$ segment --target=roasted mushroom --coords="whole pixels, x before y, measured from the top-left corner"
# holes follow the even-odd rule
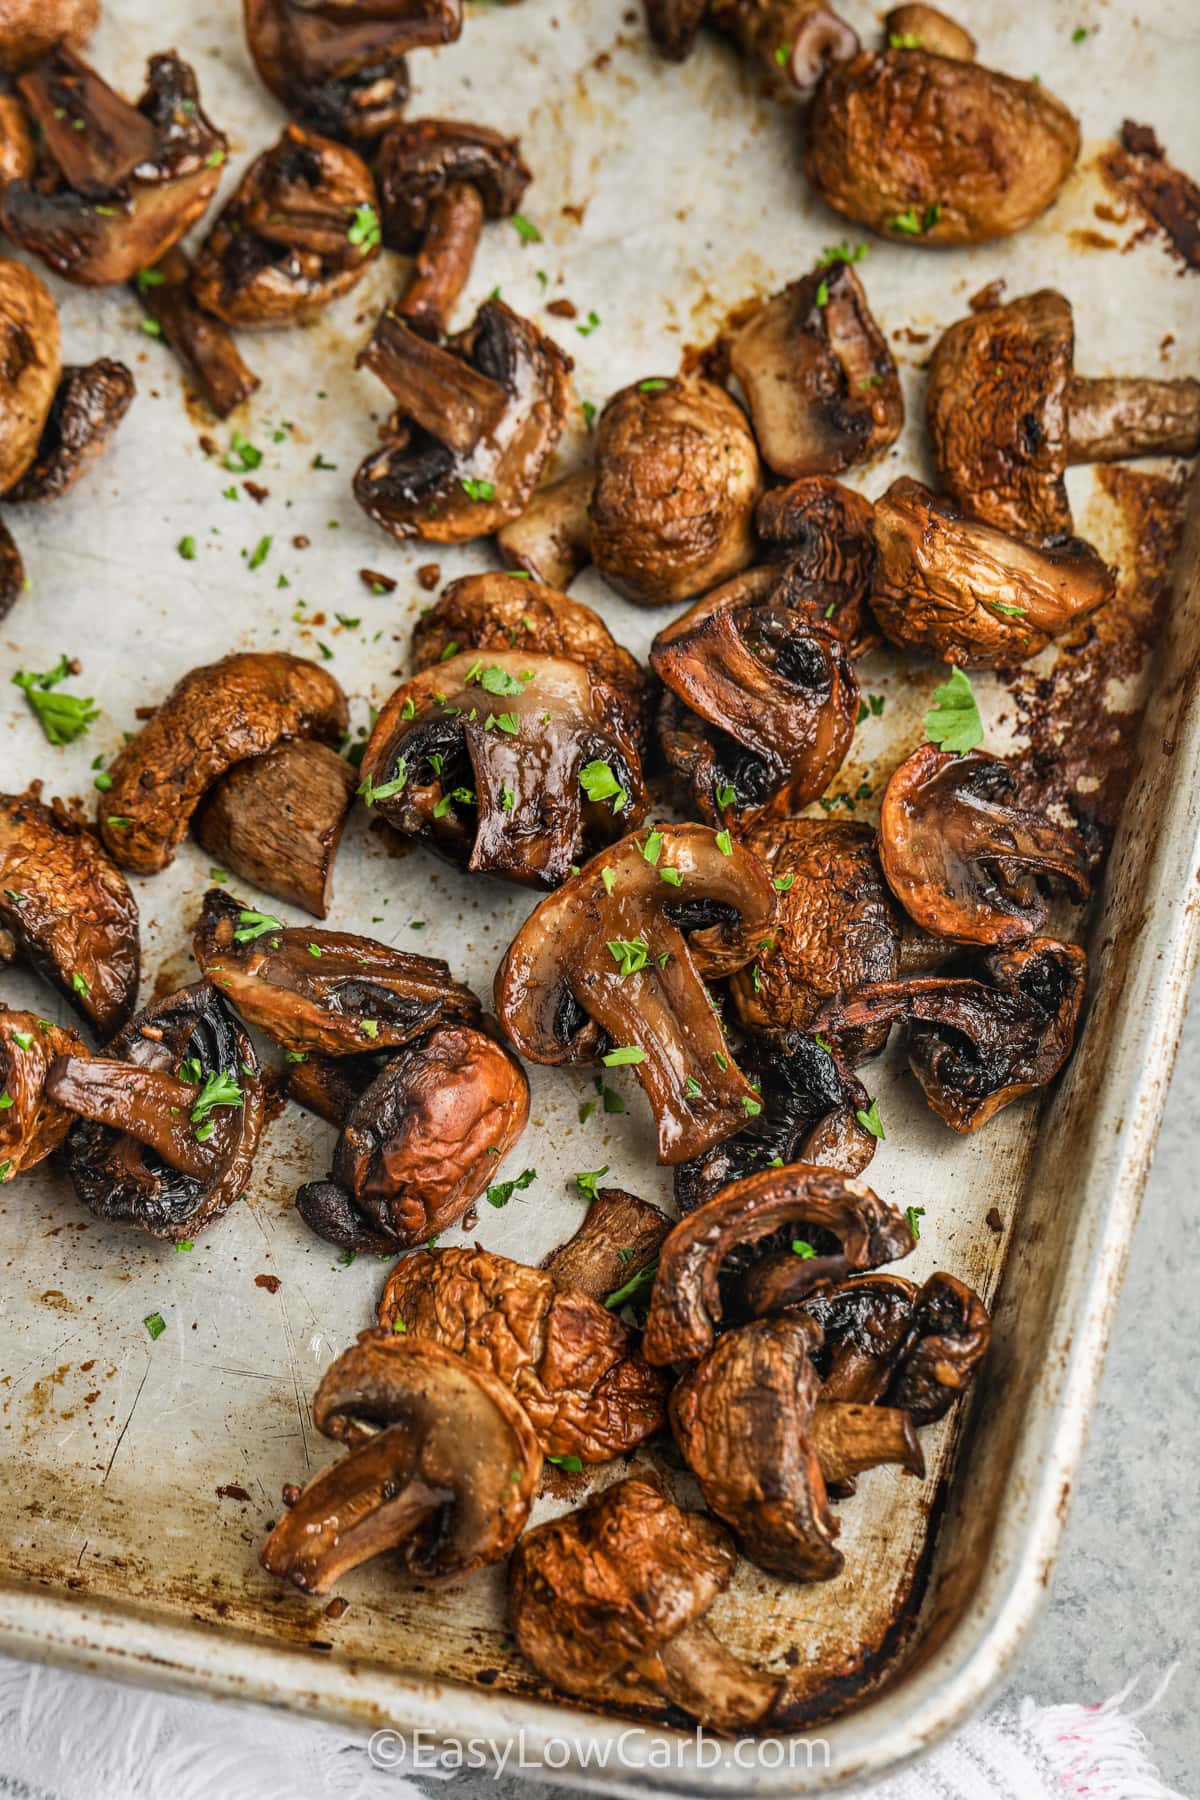
[[[127,743],[111,767],[111,785],[100,802],[100,837],[121,867],[146,875],[166,868],[187,831],[192,816],[207,790],[237,762],[266,753],[282,739],[311,736],[327,742],[339,740],[349,720],[346,699],[336,679],[311,661],[283,652],[244,652],[192,670],[181,679],[147,724]]]
[[[503,526],[497,535],[497,546],[507,566],[527,572],[534,580],[559,590],[567,588],[591,558],[591,505],[595,476],[590,465],[539,486],[521,515]]]
[[[698,378],[649,378],[621,390],[608,401],[597,424],[595,485],[591,505],[591,554],[597,569],[612,586],[636,604],[669,605],[705,592],[749,565],[754,555],[753,510],[762,485],[758,450],[744,414],[728,394],[711,382]]]
[[[1200,447],[1200,379],[1086,378],[1074,375],[1074,333],[1071,305],[1058,291],[1043,289],[1028,296],[976,312],[952,325],[941,338],[931,361],[926,404],[933,453],[941,484],[964,511],[1003,531],[1040,537],[1073,531],[1064,475],[1067,465],[1161,454],[1194,455]]]
[[[346,1573],[376,1555],[398,1550],[409,1573],[423,1580],[467,1575],[506,1556],[526,1524],[542,1473],[542,1456],[527,1418],[501,1383],[433,1343],[371,1329],[327,1369],[314,1396],[312,1412],[316,1429],[348,1446],[348,1454],[314,1476],[272,1529],[258,1558],[264,1567],[309,1594],[324,1595]]]
[[[706,22],[733,39],[743,54],[774,82],[783,80],[803,98],[811,95],[829,66],[854,57],[859,49],[859,40],[851,28],[820,0],[643,0],[650,34],[660,52],[674,62],[687,57],[701,24]]]
[[[0,1004],[0,1186],[43,1161],[61,1144],[74,1118],[45,1094],[45,1078],[49,1067],[58,1056],[87,1056],[86,1046],[72,1029],[53,1025],[31,1013],[12,1010]]]
[[[4,619],[25,590],[26,581],[23,562],[19,550],[6,525],[0,519],[0,620]]]
[[[122,363],[104,357],[89,365],[65,367],[42,430],[35,457],[20,479],[3,496],[11,503],[43,502],[58,499],[74,485],[93,462],[103,454],[112,435],[132,403],[136,387],[130,370]]]
[[[389,1278],[379,1305],[379,1324],[419,1339],[432,1339],[503,1381],[529,1416],[545,1454],[553,1458],[577,1457],[590,1465],[625,1453],[663,1427],[667,1381],[635,1353],[633,1336],[612,1311],[585,1293],[557,1283],[549,1274],[479,1249],[427,1250],[399,1261]]]
[[[287,1058],[284,1085],[288,1097],[340,1129],[358,1100],[382,1072],[390,1053],[369,1050],[358,1054],[333,1057],[311,1052],[290,1052]],[[344,1206],[339,1202],[338,1216],[345,1218],[349,1216]]]
[[[10,92],[0,92],[0,194],[11,181],[30,179],[36,169],[37,153],[27,113],[18,97]]]
[[[622,696],[576,661],[504,650],[477,655],[463,651],[415,676],[397,690],[380,713],[362,760],[362,792],[368,806],[405,835],[417,837],[466,868],[531,885],[558,886],[586,849],[607,843],[644,818],[647,802],[637,745],[629,731]]]
[[[36,458],[41,438],[60,380],[61,367],[59,319],[55,302],[43,280],[26,264],[0,257],[0,493],[5,493],[19,481]]]
[[[833,66],[819,87],[808,120],[804,170],[819,195],[839,213],[886,236],[916,246],[973,243],[1011,235],[1039,216],[1054,200],[1079,156],[1079,126],[1067,108],[1041,83],[1018,80],[973,63],[920,48],[890,48],[881,53],[867,52]]]
[[[755,512],[755,528],[771,559],[785,562],[794,583],[806,582],[838,599],[833,618],[841,628],[846,608],[860,610],[870,588],[876,558],[872,505],[861,494],[826,476],[808,476],[766,492]],[[857,629],[850,635],[859,640],[865,635],[861,621],[856,621]]]
[[[1113,598],[1116,576],[1091,547],[1077,538],[1050,537],[1038,547],[964,516],[952,502],[935,495],[912,478],[902,476],[875,504],[874,525],[878,556],[870,603],[883,632],[892,642],[966,668],[1005,668],[1021,663],[1044,648],[1049,641]]]
[[[542,1266],[560,1288],[570,1288],[603,1302],[655,1265],[659,1250],[673,1223],[657,1206],[621,1189],[600,1187],[575,1233],[543,1260]]]
[[[390,1057],[377,1078],[352,1104],[335,1148],[331,1180],[301,1187],[297,1209],[313,1232],[342,1248],[385,1254],[411,1248],[453,1225],[494,1180],[506,1155],[519,1139],[529,1118],[529,1086],[520,1064],[499,1043],[465,1024],[444,1023]]]
[[[352,149],[289,124],[276,145],[261,154],[247,169],[237,189],[215,221],[195,261],[191,291],[200,306],[230,326],[272,328],[308,318],[356,286],[378,252],[381,241],[374,182],[365,163]]]
[[[246,365],[231,335],[222,322],[199,308],[191,293],[193,265],[179,248],[172,249],[155,267],[140,270],[134,284],[147,314],[197,385],[202,399],[220,419],[226,417],[259,388],[260,378]]]
[[[735,935],[769,935],[775,915],[775,894],[764,866],[740,846],[698,826],[665,826],[625,840],[593,858],[555,894],[542,899],[517,934],[496,973],[496,1010],[512,1042],[525,1058],[538,1064],[633,1066],[655,1116],[659,1161],[680,1163],[730,1135],[761,1107],[757,1094],[735,1064],[704,981],[730,974],[745,961],[745,951],[730,949]]]
[[[491,533],[523,512],[563,428],[569,401],[571,360],[547,337],[497,299],[485,301],[471,326],[440,347],[429,342],[390,311],[384,312],[359,360],[383,380],[398,402],[398,412],[383,447],[367,456],[354,478],[355,496],[367,515],[397,538],[452,543]]]
[[[12,73],[35,61],[59,44],[78,46],[85,42],[95,28],[99,14],[99,0],[5,0],[0,12],[0,70]]]
[[[413,279],[393,310],[419,333],[437,339],[445,330],[455,303],[467,282],[485,218],[506,218],[515,212],[532,177],[519,152],[519,142],[483,126],[433,118],[407,122],[389,133],[380,150],[378,171],[383,240],[389,247],[414,257]]]
[[[195,1238],[245,1194],[264,1120],[263,1089],[253,1044],[210,983],[202,981],[151,1003],[115,1035],[102,1057],[61,1056],[52,1064],[45,1084],[48,1097],[78,1116],[63,1147],[66,1165],[79,1198],[100,1218],[134,1223],[153,1236],[176,1242]]]
[[[60,802],[48,807],[32,791],[19,795],[0,795],[0,965],[19,955],[64,996],[104,1039],[125,1023],[136,1003],[139,977],[139,925],[137,904],[125,879],[90,834],[75,823]]]
[[[823,1342],[809,1351],[822,1377],[822,1401],[902,1408],[917,1427],[937,1422],[971,1385],[991,1340],[989,1313],[977,1293],[951,1275],[938,1271],[920,1287],[898,1276],[880,1273],[852,1277],[803,1301],[803,1311],[821,1327]]]
[[[70,51],[61,45],[17,78],[17,86],[41,133],[41,162],[31,180],[11,182],[0,198],[0,222],[13,242],[38,255],[68,281],[87,286],[113,285],[132,279],[140,269],[155,265],[202,215],[216,191],[227,149],[226,140],[202,112],[194,71],[172,51],[150,57],[146,91],[135,108]]]
[[[897,368],[886,341],[871,313],[860,280],[849,263],[835,255],[767,301],[730,339],[730,368],[744,390],[762,458],[774,473],[790,481],[802,476],[836,473],[852,465],[873,460],[895,442],[903,425],[904,407]]]
[[[291,739],[277,744],[263,755],[234,765],[209,791],[194,817],[194,834],[216,863],[278,898],[296,904],[318,918],[328,916],[334,863],[358,782],[351,765],[327,745],[304,739]]]
[[[976,751],[958,757],[927,744],[919,747],[894,771],[883,796],[878,849],[887,885],[911,918],[928,933],[957,942],[1001,946],[1023,943],[1041,930],[1047,916],[1040,883],[1059,882],[1078,903],[1086,899],[1089,889],[1084,845],[1076,832],[1009,802],[1015,786],[1015,772],[1001,759]]]
[[[961,25],[933,7],[922,3],[903,4],[890,10],[883,21],[888,45],[891,49],[909,50],[920,49],[929,54],[970,62],[974,60],[976,49],[975,41]]]

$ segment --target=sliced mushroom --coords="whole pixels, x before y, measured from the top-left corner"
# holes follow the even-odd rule
[[[539,486],[521,515],[503,526],[497,535],[498,550],[507,565],[526,572],[537,581],[557,590],[566,589],[591,559],[591,502],[595,479],[594,471],[589,465]]]
[[[10,182],[30,179],[36,170],[37,154],[28,116],[19,98],[13,93],[0,92],[0,194]]]
[[[358,360],[381,378],[398,401],[397,422],[383,448],[368,455],[355,476],[355,496],[370,518],[401,540],[417,537],[436,542],[461,542],[493,531],[523,513],[564,425],[569,401],[571,360],[531,323],[494,298],[481,306],[472,325],[442,347],[433,345],[388,310]]]
[[[824,1401],[901,1408],[917,1427],[938,1421],[971,1385],[990,1343],[991,1329],[988,1312],[979,1296],[952,1275],[938,1271],[921,1286],[887,1274],[860,1275],[807,1298],[802,1310],[820,1326],[824,1341],[810,1352],[823,1379],[821,1394]]]
[[[60,802],[49,808],[32,791],[19,795],[0,795],[0,964],[18,953],[106,1039],[125,1022],[136,1004],[140,965],[138,906],[125,879],[90,834],[75,823]]]
[[[218,216],[195,260],[191,291],[200,306],[230,326],[271,328],[309,318],[355,287],[379,252],[380,234],[374,182],[365,163],[352,149],[289,124],[276,145],[261,154],[247,169],[237,189]]]
[[[499,650],[480,656],[464,651],[422,672],[400,687],[381,711],[362,761],[362,792],[368,806],[404,834],[426,840],[449,859],[471,870],[533,885],[555,886],[564,881],[583,851],[611,841],[644,817],[647,801],[637,746],[628,730],[623,699],[608,683],[593,679],[581,663],[553,657]]]
[[[1066,465],[1160,454],[1194,455],[1200,447],[1200,381],[1195,379],[1083,378],[1073,375],[1074,332],[1071,305],[1059,292],[1045,288],[1025,297],[975,312],[951,326],[939,342],[931,363],[925,406],[940,484],[965,511],[1002,531],[1043,536],[1073,530],[1064,477]]]
[[[773,297],[738,330],[730,342],[730,368],[745,392],[762,458],[774,473],[788,479],[836,472],[875,459],[895,441],[904,423],[904,407],[897,369],[886,340],[875,322],[858,276],[847,262],[835,256]]]
[[[935,495],[911,478],[901,477],[875,505],[874,525],[878,557],[870,605],[885,635],[893,642],[966,668],[1006,668],[1021,663],[1044,648],[1049,641],[1110,600],[1115,590],[1115,575],[1091,547],[1078,538],[1048,538],[1038,547],[963,516],[952,502]]]
[[[193,267],[186,255],[175,247],[154,268],[140,269],[134,284],[147,313],[198,386],[203,401],[223,420],[260,387],[260,378],[246,365],[227,327],[196,304],[191,291]]]
[[[111,768],[111,785],[100,802],[100,835],[120,866],[141,874],[155,874],[170,863],[205,792],[236,763],[266,753],[282,739],[300,736],[335,742],[347,728],[349,707],[336,679],[312,661],[282,652],[244,652],[192,670],[181,679],[147,724],[126,744]]]
[[[1016,784],[1013,770],[1004,760],[974,751],[959,757],[926,744],[919,747],[894,771],[883,796],[878,850],[888,887],[912,919],[928,933],[958,942],[1000,946],[1022,943],[1040,931],[1047,915],[1040,884],[1057,881],[1080,904],[1089,892],[1085,848],[1077,832],[1009,803]]]
[[[542,1475],[542,1457],[527,1419],[502,1384],[433,1343],[368,1330],[326,1370],[313,1399],[313,1422],[323,1434],[349,1445],[349,1453],[314,1476],[272,1529],[258,1557],[264,1568],[310,1594],[323,1595],[353,1568],[383,1552],[398,1551],[410,1575],[424,1579],[465,1576],[506,1556],[525,1526]]]
[[[773,82],[784,81],[802,97],[810,96],[829,67],[857,55],[860,42],[851,28],[820,0],[643,0],[649,31],[659,51],[671,60],[682,61],[689,53],[701,24],[706,21],[736,42],[739,48]]]
[[[32,180],[12,182],[0,198],[0,220],[13,242],[38,255],[64,279],[85,286],[116,285],[157,263],[203,214],[217,189],[228,143],[202,111],[194,71],[172,51],[149,58],[146,90],[136,107],[129,104],[68,49],[60,46],[17,78],[17,86],[41,132],[42,163]]]
[[[0,493],[6,492],[18,482],[36,458],[42,435],[60,381],[61,367],[59,319],[55,302],[43,280],[29,266],[8,258],[0,258]]]
[[[1011,235],[1033,221],[1052,204],[1078,158],[1080,143],[1079,125],[1065,106],[1042,83],[1018,80],[973,63],[917,48],[866,52],[833,67],[819,87],[808,120],[804,170],[819,195],[839,213],[886,236],[916,246],[973,243]]]
[[[63,1141],[74,1117],[45,1094],[45,1076],[54,1059],[64,1056],[87,1057],[87,1047],[72,1029],[53,1025],[31,1013],[0,1007],[0,1186],[45,1160]]]
[[[65,367],[43,428],[34,460],[4,498],[13,503],[41,502],[58,499],[74,485],[91,464],[103,454],[112,435],[133,401],[136,383],[125,364],[104,357],[89,365]]]
[[[764,1171],[733,1183],[679,1222],[663,1247],[643,1341],[643,1354],[654,1365],[696,1361],[710,1352],[727,1306],[719,1278],[727,1258],[750,1313],[759,1316],[796,1305],[818,1287],[909,1254],[917,1241],[908,1220],[866,1187],[829,1169],[797,1164]],[[792,1230],[787,1229],[787,1247],[775,1248],[783,1229],[804,1226],[804,1251],[791,1251]],[[755,1260],[747,1261],[748,1246],[760,1246]]]
[[[908,50],[920,49],[929,54],[970,62],[975,59],[976,42],[962,26],[937,9],[918,2],[894,7],[886,16],[883,23],[888,45],[892,49]]]
[[[754,555],[753,510],[762,486],[758,451],[744,413],[720,387],[701,378],[650,378],[622,389],[608,401],[597,424],[595,485],[591,505],[591,555],[599,571],[622,595],[640,605],[670,605],[708,590],[748,566]]]
[[[176,1242],[196,1237],[245,1194],[264,1120],[263,1088],[253,1044],[210,983],[203,981],[155,1001],[129,1021],[113,1038],[103,1057],[60,1056],[50,1068],[45,1089],[51,1099],[80,1116],[67,1137],[63,1154],[79,1199],[100,1218],[136,1224],[153,1236]]]
[[[194,830],[199,841],[219,865],[276,897],[295,904],[321,919],[328,915],[334,864],[357,784],[354,769],[329,746],[299,738],[281,742],[261,756],[234,765],[209,791],[195,815]]]
[[[775,915],[775,894],[762,863],[732,841],[724,851],[712,831],[696,826],[665,826],[625,840],[593,858],[567,884],[536,906],[506,952],[495,979],[496,1010],[511,1041],[525,1058],[538,1064],[633,1066],[654,1113],[660,1162],[681,1163],[731,1134],[760,1108],[758,1096],[736,1065],[704,982],[732,973],[745,960],[745,951],[731,949],[735,937],[769,934]]]
[[[760,501],[755,514],[756,529],[771,558],[786,565],[786,605],[841,636],[855,658],[878,642],[878,633],[866,605],[876,561],[872,506],[861,495],[826,476],[808,476],[767,492]]]
[[[657,1206],[621,1189],[600,1187],[575,1233],[544,1259],[541,1266],[560,1288],[570,1288],[602,1302],[656,1263],[659,1250],[673,1223]]]
[[[633,1336],[612,1311],[583,1292],[557,1284],[549,1274],[479,1249],[427,1250],[401,1260],[390,1275],[379,1305],[380,1325],[420,1339],[432,1339],[503,1382],[529,1416],[545,1454],[554,1458],[575,1457],[590,1465],[624,1454],[663,1427],[667,1381],[635,1353]]]
[[[12,73],[35,61],[59,44],[79,45],[85,42],[95,28],[99,15],[99,0],[6,0],[0,12],[0,70]]]

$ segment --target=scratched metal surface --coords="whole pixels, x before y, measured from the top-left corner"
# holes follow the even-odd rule
[[[364,1721],[605,1740],[621,1725],[554,1702],[508,1649],[499,1570],[437,1590],[415,1587],[378,1562],[342,1584],[351,1607],[336,1623],[262,1574],[255,1553],[285,1481],[302,1479],[331,1452],[311,1427],[307,1403],[323,1367],[370,1320],[383,1266],[363,1257],[348,1268],[303,1229],[291,1207],[297,1183],[326,1170],[332,1132],[295,1108],[270,1126],[246,1201],[185,1254],[90,1218],[59,1175],[45,1170],[1,1190],[0,1641],[8,1647]],[[1018,1106],[968,1141],[942,1129],[892,1056],[869,1073],[887,1129],[869,1179],[890,1200],[927,1209],[912,1275],[946,1266],[995,1296],[1008,1252],[992,1365],[971,1412],[923,1436],[932,1473],[924,1486],[880,1470],[842,1510],[846,1574],[832,1585],[783,1588],[745,1564],[714,1620],[738,1650],[820,1687],[855,1665],[879,1682],[829,1727],[833,1771],[657,1773],[660,1785],[737,1792],[817,1791],[911,1756],[980,1699],[1011,1657],[1051,1560],[1167,1077],[1195,948],[1197,533],[1194,527],[1167,636],[1145,675],[1154,689],[1137,790],[1090,931],[1098,983],[1083,1047],[1048,1111]],[[421,563],[438,560],[444,578],[489,564],[486,548],[401,550],[356,512],[347,484],[387,405],[352,355],[402,269],[385,257],[353,295],[308,329],[243,340],[264,387],[216,439],[239,427],[264,450],[262,503],[222,497],[234,477],[204,453],[168,353],[141,335],[132,298],[59,289],[66,358],[119,354],[135,367],[140,394],[110,456],[62,505],[9,511],[33,585],[0,630],[4,667],[46,668],[66,649],[104,712],[85,741],[63,750],[46,746],[16,690],[0,683],[3,786],[91,797],[91,764],[189,667],[240,647],[327,648],[361,725],[404,667]],[[460,45],[415,59],[412,112],[466,114],[520,134],[537,180],[526,201],[544,242],[524,247],[509,227],[489,227],[466,302],[494,288],[545,324],[576,358],[578,394],[598,404],[622,382],[670,369],[738,303],[800,274],[845,228],[813,200],[800,177],[796,115],[765,100],[726,49],[706,42],[682,70],[652,60],[634,14],[575,0],[533,0],[517,11],[472,5]],[[932,335],[997,275],[1013,294],[1053,282],[1075,301],[1082,366],[1095,373],[1196,367],[1200,330],[1192,290],[1155,242],[1104,254],[1090,239],[1131,244],[1137,221],[1096,223],[1095,148],[1136,101],[1183,167],[1200,165],[1200,117],[1181,77],[1191,26],[1184,0],[1153,0],[1139,15],[1100,6],[1095,37],[1075,45],[1076,6],[960,8],[995,66],[1043,76],[1084,118],[1082,163],[1054,212],[1012,243],[928,256],[873,242],[862,276],[901,364],[911,418],[903,443],[860,483],[873,496],[900,470],[920,471],[920,364]],[[445,956],[482,992],[529,901],[500,885],[466,881],[422,853],[391,854],[360,817],[346,834],[330,922]],[[577,1119],[588,1076],[533,1070],[533,1123],[504,1173],[535,1166],[539,1179],[501,1213],[485,1206],[474,1235],[490,1248],[533,1261],[575,1227],[571,1172],[608,1165],[613,1181],[667,1202],[639,1092],[617,1072],[628,1114]],[[235,141],[235,172],[282,121],[250,70],[233,5],[130,0],[108,5],[94,59],[131,92],[147,54],[172,42],[198,66],[206,105]],[[838,787],[875,789],[916,740],[937,671],[878,655],[863,676],[888,706],[863,727]],[[166,874],[140,884],[146,997],[195,977],[188,947],[208,860],[189,842]],[[1081,526],[1137,580],[1134,544],[1085,471],[1071,476]],[[658,624],[584,576],[576,588],[640,654]],[[1004,687],[981,680],[990,745],[1007,743],[1014,711]],[[61,1017],[46,989],[6,972],[3,999]],[[889,1632],[929,1582],[916,1637],[891,1664]],[[587,336],[543,307],[563,295],[601,321]],[[357,577],[365,565],[397,577],[394,595],[372,596]],[[141,1320],[157,1310],[167,1331],[151,1343]],[[252,571],[247,552],[269,535],[270,554]],[[867,38],[875,22],[857,5],[847,12]],[[175,554],[185,533],[200,547],[194,563]],[[621,1787],[571,1762],[573,1778]],[[569,1503],[565,1485],[539,1511]]]

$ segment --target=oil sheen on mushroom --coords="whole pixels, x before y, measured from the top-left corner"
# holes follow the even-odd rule
[[[0,1186],[41,1163],[60,1146],[74,1120],[72,1114],[45,1094],[45,1077],[56,1057],[88,1055],[85,1044],[71,1028],[56,1026],[32,1013],[0,1007]]]
[[[131,405],[135,392],[134,379],[126,364],[103,357],[90,365],[65,367],[43,426],[33,462],[3,497],[13,503],[54,501],[66,493],[104,452],[111,437]]]

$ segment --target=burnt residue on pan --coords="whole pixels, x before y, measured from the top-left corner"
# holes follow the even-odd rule
[[[1098,167],[1107,184],[1122,199],[1133,204],[1152,225],[1163,234],[1170,252],[1186,267],[1200,270],[1200,185],[1168,161],[1153,128],[1126,119],[1121,129],[1118,141],[1100,156]]]

